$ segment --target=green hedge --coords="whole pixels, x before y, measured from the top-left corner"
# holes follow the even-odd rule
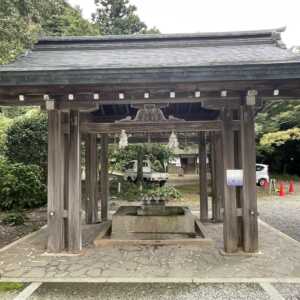
[[[47,115],[36,110],[31,110],[24,115],[14,119],[12,124],[7,130],[6,134],[5,155],[11,162],[21,163],[30,165],[32,164],[40,166],[44,170],[44,174],[46,177],[47,155],[47,141],[48,137],[47,132]]]
[[[12,163],[4,159],[0,159],[0,209],[4,210],[19,209],[39,207],[46,204],[46,186],[42,182],[43,178],[41,169],[39,166],[31,165],[25,165],[21,163]]]

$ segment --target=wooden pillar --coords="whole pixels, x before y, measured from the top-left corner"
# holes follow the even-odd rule
[[[223,168],[224,164],[223,157],[223,153],[222,136],[220,132],[214,132],[213,135],[213,148],[212,150],[214,162],[213,161],[214,170],[213,174],[214,180],[214,209],[213,207],[214,214],[213,216],[214,222],[220,222],[223,220],[223,216],[221,212],[221,210],[224,206],[224,172]]]
[[[208,220],[208,202],[207,183],[207,165],[206,161],[207,157],[206,148],[206,141],[205,132],[200,132],[199,135],[199,177],[200,199],[200,220],[204,222]]]
[[[79,112],[71,110],[69,117],[69,141],[68,158],[69,162],[68,167],[68,251],[75,253],[80,251],[82,247],[81,232],[81,175],[80,152],[80,147],[79,116]]]
[[[109,168],[108,159],[108,135],[106,134],[101,134],[101,154],[100,158],[101,162],[100,183],[101,187],[101,221],[107,221],[108,219],[108,208],[109,188],[109,176],[108,172],[109,172],[108,166]]]
[[[85,168],[86,172],[85,185],[85,198],[86,220],[86,224],[94,224],[98,222],[98,192],[97,194],[98,188],[98,170],[97,147],[97,134],[87,134],[85,141]]]
[[[236,194],[235,187],[228,186],[227,181],[227,170],[234,169],[235,165],[234,154],[234,137],[232,117],[232,111],[225,108],[222,116],[223,122],[222,131],[223,149],[224,171],[224,223],[223,228],[224,240],[224,244],[225,252],[232,253],[238,251],[238,242],[237,219]]]
[[[241,147],[241,134],[240,130],[234,132],[234,145],[235,165],[235,169],[242,169]],[[241,215],[237,216],[238,228],[238,246],[242,248],[243,242],[243,219]],[[242,188],[242,187],[238,186],[240,187],[236,187],[236,201],[237,209],[241,211],[243,199]],[[237,119],[239,119],[239,111],[237,115],[236,113]]]
[[[212,221],[215,221],[217,212],[217,202],[216,183],[216,162],[215,143],[215,132],[211,132],[210,135],[210,170],[211,180],[210,178],[211,185],[210,183],[211,189],[211,197],[212,215]]]
[[[243,239],[243,247],[245,252],[254,252],[258,251],[258,223],[257,219],[258,215],[257,210],[256,181],[256,155],[255,134],[254,111],[252,106],[243,106],[241,109],[241,141],[242,163],[244,174],[242,193],[243,197],[242,213],[243,215],[243,230],[244,234]]]
[[[64,219],[63,221],[64,213],[64,163],[63,156],[64,148],[62,128],[61,112],[57,110],[50,110],[48,113],[48,240],[47,251],[54,253],[60,252],[65,248],[64,233]]]
[[[68,177],[69,161],[68,157],[69,145],[69,134],[68,130],[65,130],[64,135],[63,133],[64,153],[64,211],[67,212],[68,210],[69,201],[68,190]],[[65,249],[68,249],[68,219],[65,213],[64,224],[64,233]],[[68,128],[67,127],[69,123],[69,113],[64,112],[62,117],[63,119],[63,124],[64,128]]]

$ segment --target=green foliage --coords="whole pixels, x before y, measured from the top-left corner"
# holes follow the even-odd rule
[[[79,8],[74,8],[66,4],[64,4],[62,12],[58,11],[57,13],[53,15],[44,22],[43,27],[44,32],[46,35],[63,36],[81,36],[98,35],[99,33],[98,27],[86,20],[82,18],[81,11]]]
[[[31,111],[35,108],[34,107],[26,106],[27,107],[15,106],[5,106],[1,107],[1,115],[6,117],[7,118],[11,119],[24,115],[29,111]]]
[[[283,101],[271,102],[266,104],[261,112],[257,116],[256,121],[257,127],[256,125],[256,130],[258,138],[260,138],[267,133],[285,130],[295,127],[300,127],[300,101],[291,101],[281,100]]]
[[[8,214],[2,219],[3,224],[8,225],[16,226],[23,225],[25,222],[26,218],[24,214],[25,213],[19,212],[12,212]]]
[[[139,188],[135,183],[126,181],[122,178],[117,178],[115,177],[110,183],[110,194],[114,197],[121,198],[122,200],[131,201],[137,201],[141,200],[141,192]],[[121,184],[121,194],[118,194],[118,185],[119,181]]]
[[[5,292],[21,289],[24,287],[24,284],[20,283],[11,283],[1,282],[0,285],[0,292]]]
[[[63,0],[1,0],[0,13],[0,64],[11,62],[26,49],[30,48],[40,35],[91,35],[98,34],[98,28],[81,17],[81,11],[77,8],[73,8]]]
[[[144,183],[142,192],[139,186],[131,182],[129,182],[121,177],[114,177],[110,183],[110,194],[114,197],[124,200],[129,201],[141,201],[143,196],[159,197],[168,200],[179,200],[182,198],[182,194],[175,188],[171,186],[167,186],[159,187],[152,183]],[[121,192],[122,193],[118,194],[118,184],[121,183]]]
[[[158,198],[163,199],[169,201],[176,200],[180,200],[182,197],[182,195],[175,187],[171,186],[162,186],[164,187],[159,187],[152,189],[147,190],[142,194],[145,196],[153,198]]]
[[[0,155],[3,155],[5,151],[5,147],[7,136],[6,131],[7,133],[7,130],[11,124],[12,122],[12,120],[2,115],[0,115]]]
[[[268,133],[263,135],[259,143],[263,146],[271,146],[269,147],[275,146],[279,146],[284,144],[288,141],[297,140],[295,141],[300,141],[300,128],[294,128],[288,129],[284,131],[279,131]]]
[[[137,14],[136,15],[137,10],[136,6],[130,4],[129,0],[94,0],[97,7],[97,12],[93,16],[93,20],[99,25],[100,33],[104,35],[112,35],[133,34],[156,33],[160,32],[155,28],[148,30],[146,24],[140,20]]]
[[[156,171],[162,171],[165,163],[169,161],[170,158],[174,155],[172,151],[165,145],[159,144],[129,144],[125,149],[120,149],[115,145],[110,146],[110,154],[111,168],[114,170],[123,170],[126,165],[129,162],[133,160],[137,160],[138,153],[141,147],[144,154],[144,159],[148,159],[151,161],[152,165]]]
[[[300,105],[299,101],[287,101],[279,101],[267,103],[257,117],[256,122],[257,144],[257,161],[269,164],[271,172],[279,173],[300,174]]]
[[[43,113],[36,110],[31,110],[24,115],[14,119],[12,125],[8,128],[7,133],[7,137],[5,147],[5,153],[7,158],[11,161],[26,164],[32,164],[37,165],[44,169],[46,168],[47,162],[47,116]]]
[[[44,205],[46,202],[46,188],[42,181],[42,174],[41,170],[38,166],[32,165],[26,165],[18,163],[11,163],[7,160],[1,159],[0,162],[0,209],[5,210],[29,208],[38,207]]]

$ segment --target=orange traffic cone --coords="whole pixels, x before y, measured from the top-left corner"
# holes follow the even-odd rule
[[[279,195],[280,197],[284,197],[285,196],[285,192],[284,185],[281,181],[279,187]]]
[[[295,185],[293,180],[291,180],[289,186],[289,193],[294,193],[295,191]]]

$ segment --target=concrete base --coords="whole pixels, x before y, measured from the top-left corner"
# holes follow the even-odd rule
[[[195,218],[187,207],[169,207],[167,205],[164,209],[164,215],[139,215],[138,212],[141,206],[121,206],[118,210],[112,217],[112,230],[111,239],[120,239],[124,240],[129,239],[150,240],[179,238],[196,237],[195,224]]]

